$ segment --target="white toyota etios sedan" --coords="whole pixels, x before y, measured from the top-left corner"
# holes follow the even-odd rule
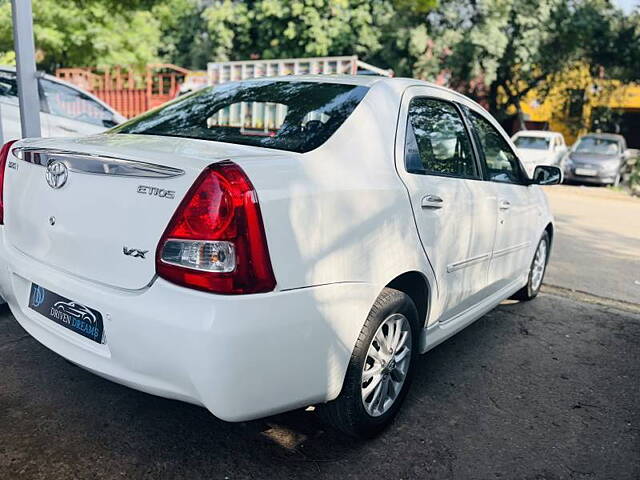
[[[529,181],[505,132],[479,105],[452,91],[415,80],[360,77],[301,76],[244,81],[198,91],[97,136],[72,139],[27,139],[3,147],[0,157],[3,180],[0,246],[0,289],[18,322],[38,341],[74,363],[114,381],[150,393],[202,405],[222,420],[241,421],[314,404],[326,419],[344,432],[363,437],[374,435],[390,422],[406,395],[418,354],[429,350],[511,296],[526,300],[537,296],[553,239],[552,217],[540,184],[559,183],[562,173],[554,166],[539,167]]]

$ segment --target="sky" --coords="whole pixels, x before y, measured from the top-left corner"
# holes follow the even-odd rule
[[[632,11],[632,10],[640,5],[640,0],[614,0],[613,3],[618,5],[620,7],[626,12],[628,13]]]

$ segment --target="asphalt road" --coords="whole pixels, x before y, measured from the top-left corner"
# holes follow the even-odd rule
[[[370,442],[358,442],[325,428],[313,412],[301,410],[253,422],[234,424],[219,421],[201,408],[140,393],[104,380],[67,362],[29,337],[4,306],[0,307],[0,480],[20,478],[91,479],[131,478],[194,479],[381,478],[396,479],[640,479],[640,305],[627,304],[638,299],[633,281],[639,275],[638,206],[603,189],[591,190],[556,186],[549,195],[559,223],[554,254],[547,281],[564,288],[548,288],[534,302],[525,303],[507,302],[420,359],[415,382],[403,410],[389,431]],[[598,295],[573,295],[571,288]],[[626,302],[611,302],[601,297],[617,298]]]
[[[137,478],[240,479],[288,478],[491,479],[640,479],[640,414],[637,402],[640,391],[640,314],[616,310],[543,293],[535,302],[505,304],[421,358],[411,394],[391,430],[371,442],[357,442],[325,429],[312,412],[298,411],[248,423],[232,424],[219,421],[201,408],[140,393],[102,379],[68,363],[30,338],[17,324],[3,306],[0,315],[0,477],[4,479],[26,478],[87,479]]]
[[[556,221],[557,234],[553,249],[553,255],[546,277],[546,283],[591,293],[600,296],[640,304],[640,198],[635,198],[606,188],[570,186],[550,186],[546,190]]]

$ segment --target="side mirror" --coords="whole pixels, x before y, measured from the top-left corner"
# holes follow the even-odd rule
[[[546,185],[551,185],[560,184],[562,181],[562,173],[561,169],[555,166],[544,165],[540,165],[535,168],[531,182],[531,184]]]

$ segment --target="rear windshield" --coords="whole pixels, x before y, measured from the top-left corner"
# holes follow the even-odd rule
[[[368,87],[330,83],[278,81],[266,81],[262,80],[226,84],[201,90],[173,102],[164,107],[144,114],[112,130],[116,133],[141,134],[184,137],[255,146],[259,146],[303,153],[316,148],[325,142],[342,124],[350,115],[368,91]]]
[[[542,137],[532,137],[520,136],[515,139],[515,145],[519,148],[527,149],[546,150],[549,148],[550,139]]]

